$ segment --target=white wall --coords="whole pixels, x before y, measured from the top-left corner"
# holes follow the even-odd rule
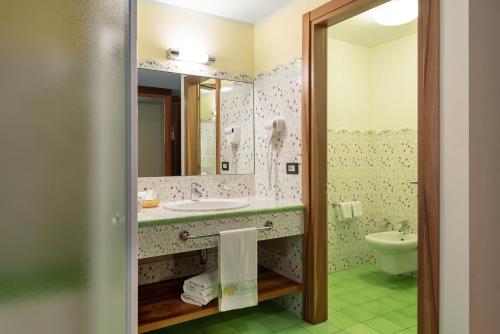
[[[441,194],[440,199],[441,203],[440,262],[441,267],[440,280],[440,334],[464,334],[469,333],[469,175],[468,163],[469,159],[469,80],[468,69],[469,65],[468,52],[468,0],[441,0],[441,106],[441,141],[440,145],[441,163]]]

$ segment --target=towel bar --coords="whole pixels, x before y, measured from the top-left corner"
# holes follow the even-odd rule
[[[179,239],[183,241],[187,241],[191,239],[201,238],[204,237],[217,236],[220,234],[218,233],[209,234],[201,235],[192,235],[187,231],[182,231],[179,235]],[[273,223],[270,221],[266,221],[264,227],[260,227],[256,229],[259,231],[266,230],[271,230],[273,227]]]
[[[333,207],[340,206],[341,202],[337,201],[333,201],[332,203],[331,201],[331,206]],[[353,200],[356,201],[358,200]]]

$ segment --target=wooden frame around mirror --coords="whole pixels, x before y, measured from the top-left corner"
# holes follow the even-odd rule
[[[302,127],[303,139],[302,149],[303,187],[303,200],[305,204],[304,265],[305,288],[304,297],[304,319],[312,324],[327,320],[327,196],[326,192],[327,168],[326,164],[327,150],[327,111],[326,107],[327,95],[327,28],[332,25],[386,2],[388,0],[333,0],[303,15]],[[418,230],[418,255],[419,259],[418,286],[418,334],[439,334],[439,137],[439,0],[419,0],[418,37]]]

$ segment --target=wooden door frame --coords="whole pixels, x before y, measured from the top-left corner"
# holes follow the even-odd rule
[[[335,24],[387,1],[388,0],[333,0],[303,15],[302,124],[303,201],[305,205],[304,268],[304,319],[314,324],[327,320],[327,195],[326,191],[327,169],[326,159],[327,155],[327,111],[326,107],[327,79],[326,69],[327,57],[327,28]],[[439,328],[439,151],[439,0],[419,0],[418,37],[418,210],[418,255],[419,259],[418,286],[418,334],[438,334]]]
[[[216,93],[216,175],[221,175],[221,136],[222,132],[220,127],[221,125],[221,88],[221,79],[216,79],[216,83],[215,87]]]
[[[163,138],[164,136],[164,176],[173,176],[172,156],[173,158],[172,142],[170,133],[171,129],[171,100],[172,102],[171,90],[162,88],[142,86],[138,86],[138,97],[146,97],[150,98],[159,99],[163,101],[163,109],[164,131]]]
[[[201,161],[200,146],[200,82],[204,78],[192,75],[186,75],[184,78],[184,110],[182,111],[185,116],[184,123],[184,157],[185,161],[183,175],[192,176],[200,175],[201,170],[200,161]],[[190,98],[188,87],[196,84],[197,88],[195,100],[197,112],[196,110],[195,120],[189,118],[193,115],[187,112],[188,104],[188,100]],[[193,140],[190,136],[192,135],[189,129],[190,122],[194,122],[196,135],[194,139],[196,141],[195,147],[196,151],[196,166],[188,166],[191,161],[190,154],[192,154],[189,147],[190,139]],[[195,172],[192,172],[194,168]]]

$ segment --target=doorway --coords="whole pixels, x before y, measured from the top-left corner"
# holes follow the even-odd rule
[[[328,141],[327,116],[327,52],[328,28],[386,2],[373,0],[333,0],[303,16],[303,163],[304,177],[303,181],[307,220],[306,238],[307,262],[305,268],[306,284],[305,307],[305,316],[308,321],[315,323],[326,320],[328,313],[328,284],[327,280],[328,266],[328,199],[327,188],[328,176],[327,145]],[[438,333],[439,325],[439,151],[439,35],[438,1],[420,0],[419,5],[418,32],[418,182],[418,254],[418,333]]]
[[[343,320],[346,331],[356,330],[368,333],[376,331],[383,333],[416,332],[417,320],[417,185],[417,8],[417,0],[404,0],[410,5],[414,5],[412,13],[395,25],[386,25],[391,16],[380,16],[388,9],[382,5],[329,27],[327,35],[327,163],[328,303],[328,318],[331,323],[338,323],[337,318]]]

